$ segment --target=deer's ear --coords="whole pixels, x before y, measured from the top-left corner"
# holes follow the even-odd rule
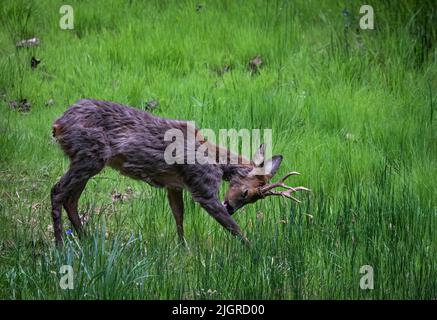
[[[269,178],[269,179],[273,177],[275,175],[279,168],[283,158],[282,155],[275,155],[265,163],[264,168],[266,174]]]
[[[261,144],[257,151],[255,153],[253,159],[253,161],[256,167],[260,167],[262,166],[264,162],[265,150],[265,144]]]

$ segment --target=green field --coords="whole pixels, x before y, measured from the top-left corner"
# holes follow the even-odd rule
[[[434,1],[372,1],[375,17],[375,30],[359,29],[361,1],[69,1],[74,9],[74,30],[62,30],[59,25],[61,1],[3,1],[0,7],[0,299],[436,299],[437,295],[437,66],[437,11]],[[150,112],[165,117],[195,121],[199,128],[273,129],[273,152],[285,156],[278,176],[292,170],[303,173],[289,182],[310,187],[313,193],[301,196],[301,204],[273,197],[246,207],[234,216],[254,246],[251,250],[243,246],[185,194],[185,226],[188,249],[178,245],[175,224],[164,192],[106,169],[90,181],[80,201],[79,210],[91,217],[86,226],[88,237],[79,241],[75,235],[66,236],[64,249],[55,249],[50,210],[50,189],[68,168],[69,163],[51,136],[51,124],[71,104],[84,97],[109,100],[145,109],[147,101],[158,100],[160,105]],[[67,264],[74,266],[74,290],[60,289],[60,266]],[[368,264],[374,269],[374,290],[360,289],[360,267]],[[16,49],[16,42],[34,37],[42,39],[39,46]],[[258,72],[250,72],[248,62],[257,55],[263,62]],[[24,98],[31,104],[28,113],[10,106]],[[42,60],[36,68],[31,68],[31,57]],[[64,229],[72,228],[64,211]],[[118,202],[115,192],[127,196]]]

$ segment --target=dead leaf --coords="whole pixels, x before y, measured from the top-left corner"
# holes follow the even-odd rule
[[[153,99],[149,101],[146,104],[146,109],[151,110],[152,110],[158,107],[159,105],[159,101]]]
[[[29,112],[31,107],[31,103],[25,99],[23,99],[19,101],[10,101],[9,103],[9,107],[15,110],[17,110],[21,112]]]
[[[262,58],[258,55],[251,59],[249,63],[249,67],[251,72],[251,74],[257,74],[263,63],[263,62]]]
[[[112,197],[112,201],[114,202],[121,201],[125,201],[130,199],[133,195],[133,191],[131,187],[127,187],[124,193],[120,193],[115,190],[113,191],[111,195]]]
[[[55,101],[54,103],[54,99],[49,99],[45,104],[45,106],[50,106],[54,105]]]
[[[31,60],[31,68],[33,69],[37,68],[38,64],[42,61],[40,60],[39,60],[34,57],[32,57]]]
[[[40,39],[36,37],[34,37],[34,38],[22,40],[16,43],[16,47],[25,47],[38,46],[40,43]]]
[[[34,205],[33,203],[31,207],[32,211],[33,212],[39,210],[41,208],[41,204],[39,203],[34,203]]]

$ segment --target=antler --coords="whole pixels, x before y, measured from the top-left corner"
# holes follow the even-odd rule
[[[294,175],[298,175],[301,173],[295,172],[290,172],[285,175],[285,176],[281,178],[278,182],[266,185],[264,187],[260,188],[260,193],[262,197],[272,196],[270,195],[282,196],[291,199],[296,202],[300,203],[301,201],[291,195],[294,192],[301,190],[310,192],[311,190],[307,188],[302,186],[296,187],[292,187],[285,184],[285,180],[289,178],[290,176]],[[275,188],[278,187],[286,188],[288,190],[282,191],[270,191]]]

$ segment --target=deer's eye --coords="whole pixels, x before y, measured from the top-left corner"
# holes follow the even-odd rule
[[[247,189],[243,192],[242,197],[245,198],[248,196],[248,189]]]

